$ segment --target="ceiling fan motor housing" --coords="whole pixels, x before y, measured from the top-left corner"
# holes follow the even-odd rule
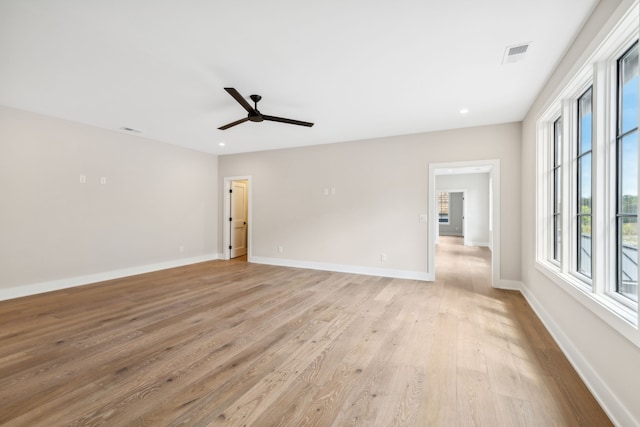
[[[257,108],[257,103],[261,100],[262,96],[255,94],[252,95],[250,95],[250,100],[251,98],[254,102],[254,109],[255,113],[253,112],[249,112],[248,117],[250,121],[255,122],[260,122],[264,121],[262,116]]]

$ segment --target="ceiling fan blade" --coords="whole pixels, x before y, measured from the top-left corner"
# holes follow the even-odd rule
[[[248,121],[250,119],[247,117],[230,123],[225,125],[218,128],[220,130],[225,130],[231,127],[235,126],[244,122]]]
[[[255,113],[255,110],[239,92],[234,88],[225,88],[226,91],[239,103],[251,114],[251,113]]]
[[[262,115],[263,119],[265,120],[279,122],[303,126],[310,127],[314,125],[314,123],[307,122],[296,120],[278,117],[266,115]]]

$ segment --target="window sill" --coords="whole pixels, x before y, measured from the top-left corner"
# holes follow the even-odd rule
[[[640,347],[640,334],[638,328],[638,313],[634,310],[606,295],[602,294],[593,293],[586,283],[571,275],[561,272],[558,267],[551,263],[538,260],[535,268],[548,278],[581,304],[638,347]]]

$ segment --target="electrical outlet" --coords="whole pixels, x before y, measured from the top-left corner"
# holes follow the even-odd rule
[[[179,246],[179,252],[182,253],[184,252],[184,246]]]
[[[86,182],[86,175],[82,174],[79,177],[79,182],[83,184],[87,183]]]
[[[387,254],[383,252],[383,253],[380,254],[380,261],[382,262],[386,262],[387,260]]]
[[[277,248],[279,253],[283,253],[283,246],[278,246],[278,248]]]

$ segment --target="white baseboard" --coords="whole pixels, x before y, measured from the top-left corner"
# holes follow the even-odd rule
[[[3,289],[0,289],[0,301],[48,292],[110,280],[177,267],[208,261],[220,259],[220,254],[215,254],[207,255],[139,266],[99,273],[55,280]]]
[[[522,282],[518,281],[500,279],[499,278],[498,283],[494,283],[492,287],[495,288],[504,290],[508,290],[521,291],[523,284]]]
[[[482,247],[489,247],[489,242],[476,242],[469,241],[465,242],[466,247],[467,246]]]
[[[562,351],[613,423],[617,426],[636,426],[640,425],[640,420],[635,419],[628,409],[620,403],[615,394],[602,379],[598,373],[590,364],[580,351],[575,347],[571,341],[530,291],[524,282],[521,287],[521,292],[538,317],[552,336]]]
[[[251,257],[247,260],[254,263],[289,267],[331,271],[336,272],[376,276],[425,281],[434,281],[433,274],[425,272],[367,267],[337,264],[292,260],[276,258],[258,257]]]

